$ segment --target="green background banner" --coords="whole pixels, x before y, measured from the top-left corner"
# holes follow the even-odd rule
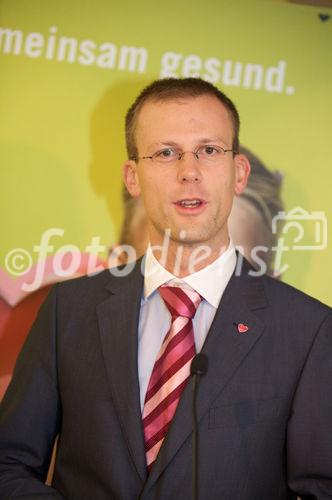
[[[17,248],[23,249],[29,262],[37,263],[42,235],[50,228],[60,228],[61,232],[52,235],[50,254],[67,245],[87,253],[94,237],[106,251],[117,240],[122,220],[121,184],[121,167],[126,155],[124,145],[124,114],[139,90],[153,79],[168,76],[199,76],[214,83],[236,101],[242,120],[241,142],[257,154],[273,170],[279,170],[283,176],[283,197],[287,214],[284,227],[288,248],[283,254],[284,280],[327,303],[332,303],[328,223],[331,219],[331,144],[332,58],[332,10],[265,1],[232,1],[180,2],[173,0],[158,4],[152,1],[130,2],[88,1],[0,0],[0,7],[0,191],[2,225],[0,255],[0,269],[16,280],[19,273],[10,272],[10,259]],[[16,261],[16,269],[23,265],[23,258]]]

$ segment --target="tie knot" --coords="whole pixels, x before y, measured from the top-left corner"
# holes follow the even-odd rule
[[[202,299],[200,295],[196,291],[174,286],[159,286],[159,292],[171,314],[172,318],[177,317],[184,317],[192,319],[195,315],[197,309]]]

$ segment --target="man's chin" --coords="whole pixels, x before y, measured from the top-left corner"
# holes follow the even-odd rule
[[[179,230],[175,230],[170,233],[170,240],[175,243],[185,246],[196,247],[200,245],[205,246],[209,246],[210,238],[206,233],[201,230],[195,229],[183,229]]]
[[[217,231],[215,227],[209,227],[208,222],[204,225],[200,224],[196,226],[190,225],[175,225],[165,228],[156,227],[155,238],[151,233],[151,241],[158,241],[158,244],[164,246],[175,244],[178,246],[188,247],[192,247],[196,248],[200,246],[205,247],[215,247],[218,241],[220,241],[220,246],[223,247],[223,238],[221,238],[222,232],[223,234],[222,228]],[[228,240],[228,235],[226,235],[225,240]]]

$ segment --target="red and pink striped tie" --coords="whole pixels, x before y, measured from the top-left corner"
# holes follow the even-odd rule
[[[170,329],[165,337],[154,366],[147,390],[143,411],[143,423],[145,439],[145,449],[148,469],[150,470],[157,456],[177,407],[182,392],[189,378],[191,361],[195,355],[195,346],[192,320],[201,301],[201,296],[195,291],[172,286],[161,286],[159,291],[172,317],[172,321]]]

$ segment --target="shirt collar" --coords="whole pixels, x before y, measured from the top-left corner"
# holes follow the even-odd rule
[[[153,255],[150,245],[147,250],[145,258],[144,283],[144,298],[147,299],[163,284],[171,282],[172,285],[186,284],[197,292],[216,309],[219,304],[222,295],[236,266],[236,256],[235,247],[231,239],[228,249],[208,266],[192,274],[182,278],[178,278],[164,268]]]

